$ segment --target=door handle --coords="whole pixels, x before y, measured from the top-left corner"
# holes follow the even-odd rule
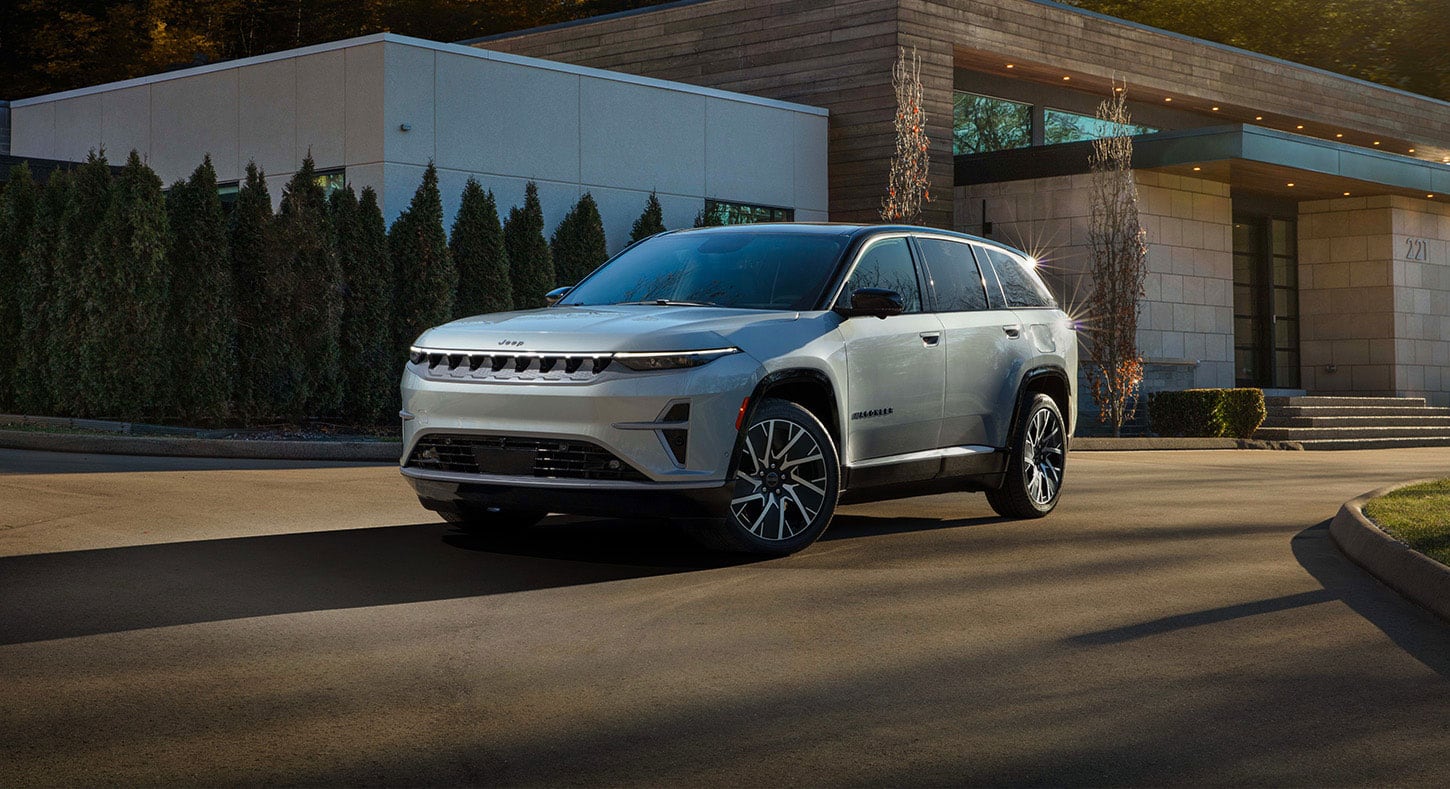
[[[941,333],[939,332],[923,332],[919,334],[925,346],[932,347],[937,345],[940,339]]]
[[[1012,325],[1005,325],[1001,327],[1008,337],[1013,338],[1017,338],[1021,336],[1022,328],[1020,324],[1014,324]]]

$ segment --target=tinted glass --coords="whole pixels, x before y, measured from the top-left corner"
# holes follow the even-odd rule
[[[1032,109],[1030,105],[956,90],[953,95],[953,148],[956,155],[997,151],[1030,146],[1032,135]]]
[[[905,313],[920,313],[922,303],[919,284],[906,238],[890,238],[873,243],[862,256],[839,297],[842,303],[849,304],[853,291],[860,288],[882,288],[895,291],[901,295]]]
[[[979,247],[978,251],[986,254],[997,274],[1008,306],[1015,307],[1055,307],[1055,301],[1045,286],[1034,272],[1029,270],[1013,256],[992,248]]]
[[[984,310],[988,306],[982,277],[968,244],[937,239],[923,238],[917,242],[922,254],[924,264],[933,284],[937,310],[945,312]]]
[[[845,246],[846,236],[774,232],[689,232],[657,236],[628,249],[583,282],[562,301],[569,305],[597,305],[666,300],[751,309],[805,310],[814,307]]]
[[[1115,136],[1131,136],[1154,133],[1159,129],[1139,124],[1122,124],[1097,118],[1093,116],[1052,109],[1044,109],[1044,144],[1052,144],[1082,141]]]

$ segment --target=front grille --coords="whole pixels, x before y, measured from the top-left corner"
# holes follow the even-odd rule
[[[458,381],[581,382],[588,382],[611,367],[612,360],[609,355],[529,354],[442,352],[429,352],[417,351],[411,362],[422,376],[433,380]]]
[[[420,438],[408,459],[406,467],[462,473],[590,480],[649,481],[646,476],[607,450],[591,442],[568,439],[547,439],[449,434],[430,434]]]

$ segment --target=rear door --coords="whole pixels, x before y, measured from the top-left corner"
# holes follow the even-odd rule
[[[915,239],[944,332],[945,370],[944,410],[940,440],[942,447],[1000,447],[1005,443],[1006,427],[1011,418],[1012,395],[1019,373],[1022,339],[1017,316],[997,299],[988,299],[988,277],[984,277],[970,243],[946,237],[922,236]]]
[[[845,344],[847,367],[847,463],[931,450],[939,446],[945,374],[942,324],[935,314],[927,311],[921,282],[907,235],[872,238],[861,248],[854,267],[838,297],[837,304],[849,304],[852,291],[860,287],[886,288],[902,294],[905,313],[883,319],[869,316],[848,318],[838,326]]]

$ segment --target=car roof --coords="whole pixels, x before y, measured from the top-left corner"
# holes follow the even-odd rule
[[[998,241],[960,232],[929,227],[903,224],[874,224],[819,222],[770,222],[681,229],[667,232],[674,233],[692,233],[729,234],[747,232],[776,232],[806,235],[863,237],[886,233],[915,233],[945,236],[997,247],[1018,254],[1022,253],[1010,246]]]

